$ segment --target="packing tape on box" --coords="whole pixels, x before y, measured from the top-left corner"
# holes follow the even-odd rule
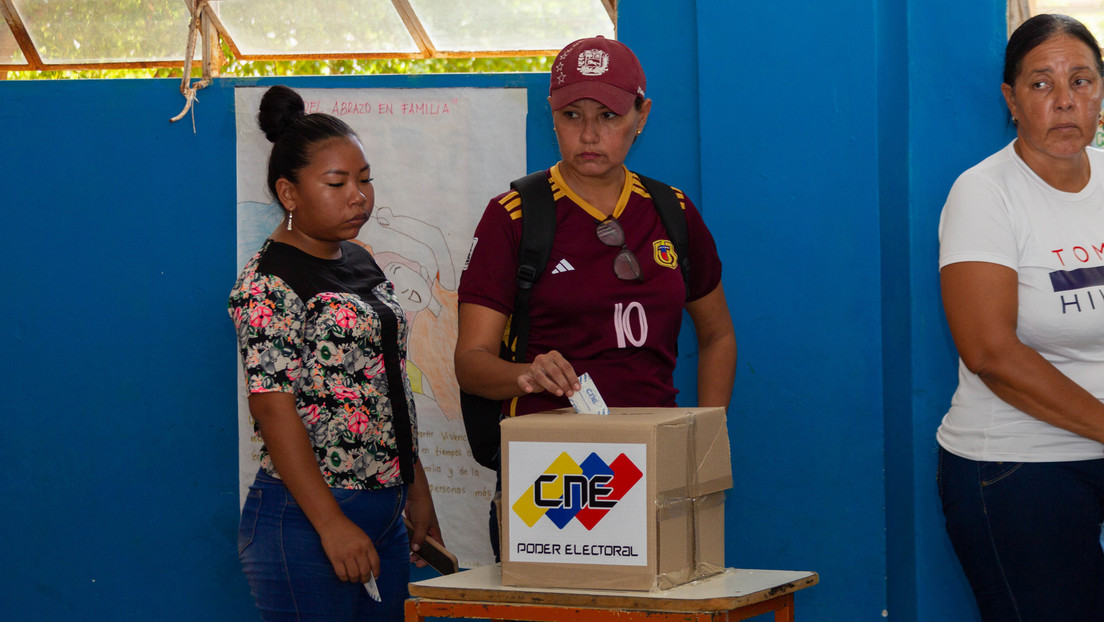
[[[727,568],[708,562],[698,562],[695,566],[695,571],[690,580],[693,581],[699,581],[725,572]]]
[[[697,440],[697,436],[700,432],[696,418],[689,417],[684,420],[666,425],[665,427],[686,427],[685,463],[684,468],[685,477],[680,479],[680,485],[657,491],[657,496],[672,499],[678,499],[692,497],[700,494],[704,490],[714,491],[728,488],[732,486],[731,473],[702,479],[701,470],[705,457],[699,454]],[[717,443],[717,438],[714,434],[713,446]],[[708,454],[712,450],[708,447],[704,453]]]
[[[662,573],[657,576],[650,591],[658,591],[667,590],[687,583],[692,580],[689,569],[685,569],[676,572]]]
[[[663,471],[664,478],[661,483],[657,483],[656,494],[658,500],[688,498],[697,485],[695,449],[693,440],[694,422],[692,417],[686,417],[677,420],[663,423],[657,426],[657,430],[662,432],[663,437],[676,436],[686,440],[680,447],[674,447],[675,451],[682,449],[682,455],[681,460],[677,455],[669,457],[666,454],[663,458],[670,461],[673,467],[681,461],[685,461],[681,467]]]
[[[698,462],[697,451],[696,435],[698,431],[695,417],[689,417],[689,432],[687,438],[687,463],[688,483],[689,489],[688,496],[699,489],[698,484],[698,468],[700,463]]]
[[[685,531],[684,538],[679,540],[688,544],[690,558],[688,564],[675,570],[658,573],[650,591],[666,590],[691,581],[701,580],[725,571],[723,550],[715,551],[703,551],[702,533],[713,528],[723,529],[723,507],[726,494],[722,491],[693,498],[688,497],[656,499],[655,505],[657,521],[667,529],[671,529],[681,522]],[[715,525],[702,521],[708,517],[720,519],[721,525]],[[722,513],[712,514],[718,511]]]
[[[733,482],[731,472],[726,466],[722,474],[702,472],[704,465],[717,463],[716,455],[723,452],[726,457],[729,455],[727,434],[723,434],[698,422],[698,418],[692,416],[689,421],[690,428],[688,437],[687,458],[688,486],[689,490],[685,495],[694,497],[731,488]],[[699,441],[706,432],[710,432],[708,446],[699,448]],[[721,426],[726,425],[725,420],[721,420]]]
[[[687,427],[686,436],[687,441],[684,454],[686,459],[685,470],[686,477],[681,480],[683,484],[657,491],[657,502],[678,500],[700,495],[702,490],[721,490],[731,487],[731,474],[702,479],[700,475],[700,468],[705,458],[699,459],[699,455],[697,443],[697,435],[700,431],[695,417],[690,417],[677,423],[666,424],[666,427]],[[712,445],[716,444],[718,438],[715,434]],[[705,453],[710,453],[713,449],[707,448]]]
[[[684,523],[686,531],[684,542],[688,543],[691,560],[687,567],[658,573],[652,587],[652,591],[664,590],[693,581],[704,579],[725,572],[723,544],[724,538],[720,538],[720,550],[703,550],[713,539],[704,537],[706,531],[724,530],[723,508],[725,497],[724,490],[732,486],[731,473],[703,478],[700,470],[706,459],[718,450],[718,445],[727,435],[711,434],[709,444],[699,452],[699,435],[711,430],[703,430],[694,416],[687,420],[686,475],[685,485],[658,492],[655,501],[657,519],[671,528],[678,518],[689,515]],[[701,494],[704,490],[715,491],[708,494]]]
[[[677,498],[667,497],[663,499],[657,498],[655,504],[658,534],[656,546],[663,548],[665,543],[672,543],[675,548],[674,554],[681,552],[685,555],[675,568],[659,568],[651,587],[652,591],[669,589],[690,581],[696,571],[695,554],[696,546],[694,512],[694,499],[687,497]],[[673,562],[671,553],[660,549],[656,556]]]
[[[732,474],[728,464],[731,456],[727,431],[727,416],[717,422],[718,427],[706,430],[698,429],[694,431],[695,474],[696,482],[692,495],[699,495],[731,488],[733,484]],[[705,465],[719,465],[724,464],[723,470],[707,472],[703,469]],[[702,440],[700,436],[708,431],[708,446],[699,446],[698,442]],[[699,422],[699,428],[708,427]]]
[[[655,503],[657,520],[666,520],[683,516],[692,515],[693,509],[693,499],[687,497],[675,498],[670,497],[661,499],[657,497]],[[692,520],[690,523],[693,526]]]
[[[724,538],[721,538],[722,550],[718,551],[707,551],[703,548],[706,541],[701,538],[701,534],[713,529],[724,530],[724,511],[725,495],[723,491],[696,497],[693,502],[694,546],[694,572],[691,580],[700,580],[721,573],[725,571],[723,546]],[[719,520],[719,525],[712,524]]]

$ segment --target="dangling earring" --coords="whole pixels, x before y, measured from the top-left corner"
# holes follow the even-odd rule
[[[287,220],[287,225],[286,229],[287,231],[291,231],[292,230],[292,226],[293,212],[289,211],[288,213]]]

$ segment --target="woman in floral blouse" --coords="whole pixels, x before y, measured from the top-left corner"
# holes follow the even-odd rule
[[[255,431],[262,441],[261,466],[243,509],[239,534],[239,554],[257,604],[266,620],[398,620],[407,594],[410,549],[418,549],[427,534],[441,536],[426,477],[417,456],[417,434],[413,395],[404,369],[407,347],[406,320],[392,288],[371,255],[352,240],[368,219],[374,204],[374,191],[363,147],[350,126],[327,114],[306,114],[302,98],[290,89],[276,85],[263,96],[257,121],[273,145],[268,168],[268,189],[285,210],[285,219],[243,270],[231,294],[228,308],[236,326]],[[375,582],[383,601],[375,603],[362,583]],[[409,537],[402,518],[404,511],[415,527]]]

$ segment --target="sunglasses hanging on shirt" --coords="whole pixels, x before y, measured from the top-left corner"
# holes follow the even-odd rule
[[[636,280],[642,280],[642,272],[637,257],[626,247],[624,230],[618,221],[611,216],[597,223],[596,232],[597,236],[602,243],[611,247],[620,247],[620,251],[614,259],[614,272],[619,279],[627,281]]]

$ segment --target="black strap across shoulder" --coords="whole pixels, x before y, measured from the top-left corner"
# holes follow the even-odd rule
[[[522,209],[522,231],[518,254],[519,263],[516,278],[518,288],[509,333],[513,362],[524,362],[528,346],[529,304],[533,285],[545,269],[553,244],[556,222],[555,200],[545,171],[539,171],[512,181],[511,186],[520,194]]]
[[[385,371],[388,384],[388,396],[392,409],[392,426],[395,434],[399,456],[400,473],[404,483],[414,483],[414,463],[417,459],[413,447],[413,439],[410,408],[407,399],[398,342],[398,319],[391,307],[373,296],[369,296],[366,301],[375,310],[380,321],[381,337]]]
[[[647,177],[637,174],[651,197],[674,248],[684,281],[689,285],[690,269],[688,230],[684,213],[679,200],[673,189],[669,185]]]
[[[506,341],[500,349],[500,358],[514,362],[524,362],[528,345],[529,305],[532,287],[546,266],[555,233],[555,204],[545,171],[540,171],[512,181],[511,186],[520,194],[524,207],[521,242],[518,253],[519,266],[516,275],[518,289]],[[461,409],[466,432],[473,457],[480,465],[496,470],[500,468],[501,445],[499,424],[503,402],[460,391]]]

